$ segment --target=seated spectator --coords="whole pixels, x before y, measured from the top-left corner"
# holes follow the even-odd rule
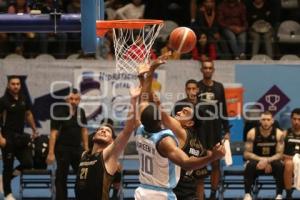
[[[246,13],[246,9],[245,5],[237,0],[225,0],[219,5],[218,12],[218,21],[221,27],[224,29],[223,32],[228,41],[235,58],[236,59],[245,59],[246,57],[246,32],[247,26]]]
[[[252,200],[251,193],[251,189],[257,176],[264,174],[272,174],[276,181],[276,200],[282,200],[283,182],[283,173],[284,167],[281,161],[283,155],[284,147],[284,137],[282,131],[273,126],[274,120],[271,112],[267,111],[260,114],[260,125],[250,130],[247,135],[247,139],[245,144],[245,148],[244,157],[247,161],[247,162],[244,174],[245,184],[245,195],[244,200]]]
[[[132,0],[132,3],[130,3],[126,5],[123,7],[119,8],[116,12],[116,18],[119,19],[142,19],[144,16],[145,5],[144,5],[142,0]]]
[[[205,33],[201,32],[197,34],[197,39],[198,39],[194,49],[192,51],[192,58],[195,60],[207,60],[207,59],[211,60],[215,60],[217,57],[216,47],[215,44],[209,42]]]
[[[36,37],[35,33],[28,33],[24,34],[20,33],[16,33],[14,34],[10,34],[10,40],[15,40],[16,42],[15,53],[20,54],[22,55],[24,50],[24,41],[26,38],[29,39],[33,39]],[[27,0],[16,0],[15,3],[11,4],[8,8],[8,13],[10,14],[29,13],[30,13],[30,8],[29,8]]]
[[[274,23],[273,12],[270,5],[268,1],[262,0],[253,0],[251,4],[248,6],[247,13],[247,17],[249,25],[249,33],[252,40],[252,56],[253,56],[259,53],[260,44],[263,43],[265,47],[266,53],[270,58],[274,58],[273,50],[273,46],[272,42],[274,33],[274,28],[273,30]]]
[[[229,50],[225,40],[222,37],[220,32],[220,28],[219,24],[217,20],[217,13],[215,0],[204,0],[201,6],[198,7],[196,14],[196,18],[194,22],[193,21],[192,26],[195,30],[199,29],[206,33],[209,42],[214,43],[215,43],[217,49],[217,53],[220,59],[230,59]]]
[[[120,8],[124,6],[122,1],[120,0],[109,0],[105,2],[105,19],[110,20],[114,20],[116,17],[116,11]]]

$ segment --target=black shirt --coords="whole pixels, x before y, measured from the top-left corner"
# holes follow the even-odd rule
[[[258,20],[263,20],[270,23],[272,25],[276,24],[275,23],[274,19],[275,20],[273,15],[272,8],[268,3],[267,1],[266,1],[263,6],[264,7],[259,8],[255,7],[253,3],[250,3],[247,9],[247,15],[249,26],[251,26]]]
[[[276,154],[276,149],[277,141],[276,136],[277,128],[273,127],[271,131],[271,133],[268,137],[264,137],[261,133],[259,127],[256,127],[255,130],[255,137],[253,145],[253,153],[259,156],[266,157],[270,157]]]
[[[92,154],[89,152],[84,153],[80,162],[76,181],[75,192],[77,200],[84,200],[88,199],[95,200],[109,200],[109,191],[111,184],[113,180],[113,176],[108,173],[105,167],[105,164],[103,158],[103,153]]]
[[[69,116],[70,111],[68,106],[63,106],[65,107],[60,107],[54,111],[54,115],[56,119],[53,119],[51,115],[51,130],[57,130],[59,131],[58,138],[56,144],[57,145],[67,146],[72,147],[79,147],[81,144],[81,138],[82,134],[81,133],[83,126],[87,124],[87,121],[85,113],[83,109],[81,108],[77,109],[76,113],[69,119],[65,119]]]
[[[284,154],[288,155],[293,156],[297,153],[299,154],[300,152],[300,135],[296,135],[293,131],[292,129],[288,129],[287,132],[287,134],[285,138],[285,145]]]
[[[19,94],[19,98],[16,100],[9,92],[5,92],[4,97],[3,95],[0,99],[0,112],[2,117],[1,118],[0,122],[3,134],[6,135],[7,132],[11,132],[19,134],[21,134],[24,132],[25,120],[25,113],[31,109],[30,103],[26,101],[24,96]]]
[[[201,104],[196,106],[198,114],[206,120],[201,120],[201,135],[205,135],[206,138],[202,140],[207,142],[207,148],[210,148],[220,141],[222,135],[228,132],[230,128],[229,123],[227,119],[228,115],[227,113],[227,109],[223,84],[213,80],[213,84],[211,86],[207,86],[202,80],[198,82],[199,90],[198,101]]]
[[[199,180],[204,178],[208,173],[207,168],[205,167],[200,169],[187,171],[183,169],[181,169],[180,177],[179,181],[177,185],[174,189],[174,193],[176,194],[178,200],[183,200],[187,198],[188,197],[196,197],[196,188]],[[206,155],[206,151],[201,143],[197,133],[192,129],[188,129],[187,131],[186,129],[187,136],[185,144],[183,148],[181,149],[190,157],[192,156],[197,157],[202,157]]]

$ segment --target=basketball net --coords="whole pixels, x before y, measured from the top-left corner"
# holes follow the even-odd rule
[[[137,74],[138,66],[142,65],[140,64],[150,63],[152,48],[153,44],[159,33],[159,32],[163,26],[163,23],[145,23],[142,27],[138,27],[133,28],[129,26],[130,20],[125,20],[128,23],[119,24],[114,24],[115,27],[111,27],[113,34],[114,49],[115,53],[116,67],[117,72],[124,73]],[[147,20],[131,20],[133,24],[134,23],[139,22],[139,23],[148,22]],[[124,20],[116,20],[117,23]],[[148,21],[151,22],[151,20]]]

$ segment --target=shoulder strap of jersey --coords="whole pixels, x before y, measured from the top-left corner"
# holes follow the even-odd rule
[[[135,132],[135,136],[139,135],[143,135],[144,130],[144,126],[141,124],[137,129]]]
[[[177,145],[178,147],[179,143],[176,137],[173,132],[169,129],[165,129],[161,131],[160,132],[155,134],[151,137],[153,141],[157,144],[164,138],[166,137],[170,137],[173,138]]]

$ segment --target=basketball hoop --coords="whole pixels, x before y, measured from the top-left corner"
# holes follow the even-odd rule
[[[117,72],[133,73],[131,74],[137,73],[137,67],[141,64],[146,63],[150,63],[151,49],[154,42],[160,31],[163,26],[163,21],[161,20],[132,19],[130,20],[105,20],[107,21],[100,20],[96,21],[96,30],[97,36],[103,37],[110,30],[112,30],[113,34],[114,47],[115,51],[116,66]]]

